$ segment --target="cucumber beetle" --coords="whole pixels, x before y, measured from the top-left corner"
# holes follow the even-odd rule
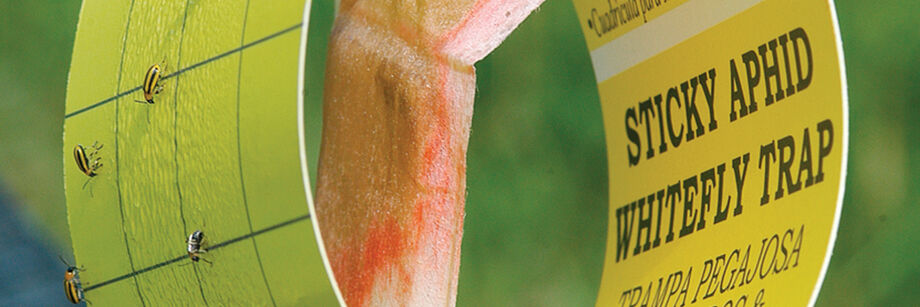
[[[104,146],[96,141],[90,148],[93,150],[88,153],[86,148],[82,144],[77,144],[74,148],[74,152],[73,152],[76,163],[81,172],[91,178],[97,176],[97,170],[103,166],[101,162],[101,157],[96,156],[97,152]],[[84,182],[83,189],[89,181],[88,178],[85,184]]]
[[[200,257],[200,253],[206,252],[206,249],[201,248],[204,243],[204,234],[201,230],[197,230],[190,234],[187,240],[187,252],[190,258],[194,262],[202,260],[210,264],[212,263],[206,259]]]
[[[150,67],[145,74],[144,82],[142,88],[144,96],[144,100],[135,100],[136,102],[154,104],[153,96],[160,93],[163,89],[163,85],[159,83],[163,73],[166,65],[164,60],[162,69],[160,64],[155,64]]]
[[[68,300],[74,304],[79,303],[83,301],[90,302],[83,297],[83,291],[81,283],[79,279],[78,272],[84,270],[84,269],[69,265],[64,259],[59,256],[59,259],[68,267],[65,273],[64,286],[65,294]]]

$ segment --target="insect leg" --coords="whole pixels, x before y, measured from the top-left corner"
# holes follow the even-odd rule
[[[99,161],[100,158],[97,158],[93,163],[90,169],[94,172],[102,167],[103,165],[104,164]]]

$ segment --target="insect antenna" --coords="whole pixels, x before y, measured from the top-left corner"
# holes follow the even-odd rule
[[[88,184],[92,179],[93,178],[88,178],[83,185],[82,188],[83,189],[85,190]],[[94,193],[92,187],[91,186],[89,190],[92,198],[93,196],[94,198]]]
[[[59,260],[68,267],[72,267],[63,259],[63,257],[59,255]]]

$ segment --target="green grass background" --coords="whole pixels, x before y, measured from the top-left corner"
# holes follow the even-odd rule
[[[600,279],[606,228],[606,166],[601,117],[590,66],[571,3],[561,0],[550,0],[521,26],[498,50],[477,65],[478,89],[469,154],[467,211],[458,301],[459,305],[591,305]],[[918,206],[920,161],[912,156],[920,149],[920,111],[916,106],[920,91],[920,21],[915,16],[920,4],[913,1],[891,1],[881,5],[871,2],[848,0],[837,2],[847,67],[850,102],[850,141],[847,186],[837,243],[818,306],[910,305],[920,297],[916,290],[920,282],[920,230],[913,225],[920,219]],[[64,100],[80,2],[74,1],[0,1],[0,146],[0,189],[16,201],[16,217],[39,230],[40,243],[56,254],[69,255],[71,243],[66,220],[62,177],[64,166],[61,159]],[[324,37],[311,37],[307,93],[308,129],[313,131],[307,156],[314,171],[318,140],[318,117]],[[332,7],[331,1],[315,1],[311,31],[328,32]],[[0,285],[20,279],[16,276],[3,276]]]

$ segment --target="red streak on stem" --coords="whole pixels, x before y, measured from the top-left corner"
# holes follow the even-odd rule
[[[407,235],[394,218],[387,218],[384,222],[375,221],[368,229],[368,233],[363,246],[363,260],[357,274],[349,274],[347,279],[343,280],[343,284],[347,288],[345,300],[349,305],[358,306],[366,306],[371,296],[375,281],[388,282],[391,280],[381,280],[377,277],[399,278],[397,293],[402,296],[400,300],[405,302],[409,293],[411,277],[405,266],[399,264],[399,260],[403,258],[406,253]]]

